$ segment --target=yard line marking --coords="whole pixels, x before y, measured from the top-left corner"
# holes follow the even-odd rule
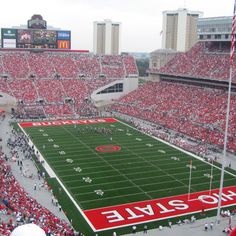
[[[125,186],[127,187],[114,188],[103,190],[106,192],[104,193],[110,192],[116,190],[129,189],[134,188],[138,189],[137,188],[136,186],[129,187],[131,186]],[[81,196],[85,195],[92,194],[95,192],[93,191],[89,191],[87,192],[86,192],[74,194],[76,196]],[[146,195],[145,191],[144,194]]]
[[[140,171],[126,174],[127,176],[131,175],[132,177],[132,175],[143,174],[147,174],[152,173],[157,171],[155,170],[148,170],[150,171],[146,170],[148,171]],[[101,173],[105,173],[113,170],[109,170],[107,171],[103,171],[89,172],[88,174],[92,175],[93,174]],[[69,175],[61,175],[62,179],[64,177],[76,176],[73,174]],[[193,172],[198,173],[205,171],[207,170],[205,169],[201,169],[203,170],[197,170]],[[176,176],[174,175],[178,175],[181,173],[174,173],[171,175]],[[167,170],[177,170],[177,168],[172,168],[170,169]],[[184,169],[187,167],[180,167],[182,168],[178,168],[179,169]],[[162,175],[159,176],[166,176],[162,174]],[[158,177],[157,175],[156,177]]]
[[[131,128],[148,136],[156,140],[173,148],[180,151],[201,161],[208,164],[209,165],[211,165],[211,163],[208,163],[210,162],[204,160],[204,158],[198,156],[179,147],[169,143],[161,139],[151,135],[139,130],[138,129],[127,124],[119,120],[118,121],[118,122],[127,126]],[[235,177],[236,177],[236,175],[230,172],[225,170],[225,173],[227,173]],[[220,170],[221,170],[221,167],[219,167],[215,165],[212,165],[216,168]]]
[[[123,197],[126,196],[137,195],[141,193],[131,193],[133,194],[128,194],[115,196],[109,197],[105,197],[101,199],[94,199],[90,200],[80,201],[80,203],[84,203],[93,202],[99,200],[101,201],[106,200],[117,198]],[[150,193],[155,192],[155,193],[159,192],[168,191],[168,192],[173,190],[174,189],[183,188],[183,186],[176,186],[178,187],[174,187],[162,189],[157,190],[147,191],[147,193]],[[199,183],[198,185],[205,184],[203,183]],[[234,179],[233,177],[232,181]],[[107,191],[106,189],[105,191]],[[164,196],[163,198],[165,198]]]
[[[140,194],[144,195],[144,193],[140,192],[138,193],[134,193],[122,195],[115,196],[109,197],[105,197],[97,199],[88,200],[82,201],[80,201],[81,204],[90,202],[99,201],[107,200],[110,199],[119,198],[123,197],[122,198],[127,196],[138,195],[142,195]]]
[[[165,171],[159,167],[151,163],[144,158],[142,157],[138,154],[137,154],[131,150],[126,146],[127,150],[128,150],[132,153],[136,155],[137,157],[141,159],[145,162],[149,164],[151,164],[151,166],[152,166],[156,169],[158,169],[165,174],[178,182],[187,187],[188,187],[188,185],[177,179],[173,176]],[[116,142],[117,144],[121,145],[120,143]],[[194,190],[193,187],[192,189]]]
[[[67,132],[74,137],[81,143],[89,149],[96,155],[99,157],[108,165],[113,169],[117,171],[121,175],[127,179],[134,185],[138,188],[151,199],[152,199],[152,197],[145,193],[139,186],[132,182],[134,181],[131,180],[127,178],[129,177],[124,176],[126,175],[122,173],[117,169],[112,166],[112,165],[99,155],[100,154],[96,152],[92,149],[85,143],[77,137],[74,136],[73,133],[72,133],[63,126],[61,127],[64,128],[66,131]]]
[[[128,180],[125,180],[121,181],[117,181],[105,183],[100,183],[89,185],[89,188],[91,186],[104,185],[108,185],[112,183],[128,182],[126,181]],[[140,184],[139,186],[143,187],[143,186],[158,185],[158,183],[147,183],[145,184]],[[71,189],[76,189],[87,188],[88,186],[77,186],[75,187],[67,187]],[[167,181],[162,181],[161,184],[166,184],[174,182],[170,180],[169,180]],[[199,177],[195,177],[191,180],[195,180],[200,179],[203,177],[201,176],[197,176]],[[158,191],[160,191],[155,189],[151,190],[153,191],[145,191],[149,193]],[[182,181],[188,180],[188,178],[180,178],[181,182]],[[199,183],[197,184],[198,183],[194,184],[194,186],[198,185],[207,184],[205,183]],[[233,180],[234,178],[230,179],[227,179],[227,181]],[[106,189],[105,191],[111,190],[115,190],[113,189]],[[214,180],[216,181],[213,181],[213,183],[216,182],[218,182],[218,180]],[[179,187],[183,187],[182,184],[181,186],[177,186]],[[176,187],[170,187],[174,189]],[[122,187],[125,188],[129,188],[127,187]],[[90,192],[86,192],[85,194],[88,193]],[[96,181],[96,177],[94,180]],[[163,189],[160,190],[161,191],[163,191]],[[220,176],[220,174],[217,175]],[[132,180],[135,181],[135,179]],[[82,194],[77,194],[80,195]],[[157,188],[159,189],[159,187]]]
[[[85,173],[88,175],[100,173],[105,173],[111,171],[115,171],[113,170],[109,170],[105,171],[101,171],[93,172]],[[67,175],[61,175],[61,177],[67,177],[74,176],[78,173],[74,173],[75,174]],[[78,174],[78,175],[79,175],[80,174]]]
[[[186,166],[182,166],[182,165],[178,167],[177,166],[176,168],[176,163],[168,163],[168,165],[165,161],[165,165],[157,165],[161,167],[166,166],[175,166],[174,168],[168,168],[164,170],[168,171],[171,170],[175,170],[186,169]],[[113,166],[127,165],[138,164],[138,163],[142,164],[144,162],[142,161],[138,161],[136,162],[132,162],[124,163],[122,162],[117,164],[113,164]],[[136,167],[121,168],[122,170],[131,169],[141,168],[143,166],[134,166]],[[195,165],[199,168],[194,172],[201,171],[204,169],[199,169],[200,168],[202,167],[200,166],[206,166],[204,165]],[[96,167],[98,166],[92,166],[88,167],[83,167],[86,169],[98,168]],[[62,165],[58,165],[54,167],[59,167],[63,166],[63,163],[61,160],[60,162]],[[58,170],[61,171],[68,171],[69,169],[67,170]],[[100,162],[92,162],[95,163],[102,163]],[[151,165],[153,164],[149,162],[150,164],[150,165],[154,166],[155,165]],[[82,163],[80,164],[85,164],[86,166],[86,163]],[[73,165],[77,165],[76,163]],[[90,165],[90,163],[87,164]],[[155,162],[157,161],[152,161]]]
[[[69,187],[68,188],[72,189],[87,188],[88,186],[91,187],[99,185],[103,184],[102,185],[102,186],[111,184],[116,183],[126,182],[129,180],[120,180],[122,181],[117,181],[102,183],[93,184],[81,186]],[[93,178],[94,181],[96,181],[96,178]],[[82,194],[77,194],[80,195]]]

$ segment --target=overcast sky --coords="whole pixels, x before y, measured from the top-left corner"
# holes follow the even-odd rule
[[[33,14],[41,14],[46,21],[48,25],[67,30],[71,30],[72,34],[72,49],[84,49],[93,50],[93,22],[105,19],[110,19],[114,21],[122,22],[121,51],[132,52],[150,52],[161,47],[161,39],[160,34],[162,27],[162,12],[166,10],[177,10],[178,8],[185,7],[192,11],[203,11],[204,17],[219,16],[230,16],[233,12],[234,0],[228,0],[221,2],[214,0],[42,0],[38,1],[30,0],[2,0],[0,7],[0,28],[9,27],[26,24]]]

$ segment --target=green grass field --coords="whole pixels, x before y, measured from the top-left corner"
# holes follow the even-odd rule
[[[210,185],[209,174],[213,171],[212,189],[219,188],[220,173],[220,169],[214,165],[213,170],[210,164],[204,162],[151,137],[147,135],[143,134],[121,122],[114,123],[106,123],[86,125],[72,125],[37,127],[24,127],[25,132],[31,137],[34,144],[54,171],[81,209],[85,210],[110,206],[141,201],[188,193],[189,179],[189,167],[188,165],[191,159],[194,167],[192,171],[191,192],[195,192],[208,190]],[[102,145],[113,145],[120,146],[122,150],[115,152],[98,152],[95,148]],[[226,172],[225,177],[224,186],[231,186],[235,184],[235,176]],[[70,206],[63,206],[64,210],[71,212],[67,208],[73,206],[68,197],[64,195],[61,200],[65,199]],[[104,128],[113,134],[106,134],[96,131]],[[73,163],[69,163],[65,159],[71,159]],[[83,224],[78,224],[79,229]],[[71,214],[75,214],[74,209]]]

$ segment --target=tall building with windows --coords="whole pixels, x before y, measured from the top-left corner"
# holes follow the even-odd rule
[[[199,17],[202,17],[203,13],[199,11],[190,11],[185,8],[181,8],[175,11],[164,11],[163,13],[163,17],[162,40],[162,48],[165,49],[173,49],[178,51],[182,51],[184,52],[190,49],[197,41],[197,22]]]
[[[118,55],[120,53],[120,49],[121,23],[117,22],[113,22],[110,20],[105,20],[103,21],[98,21],[94,22],[93,44],[93,50],[94,54]]]

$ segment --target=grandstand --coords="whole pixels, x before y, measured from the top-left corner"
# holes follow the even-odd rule
[[[92,79],[96,79],[102,76],[108,79],[115,79],[133,76],[138,76],[137,67],[133,57],[128,55],[119,56],[109,55],[94,56],[88,53],[76,53],[76,51],[72,52],[64,50],[63,51],[47,50],[40,52],[34,50],[0,49],[0,76],[10,79],[23,79],[32,77],[37,78],[54,78],[58,75],[63,79],[83,77]]]
[[[214,82],[224,81],[228,80],[229,76],[229,58],[230,42],[197,42],[188,52],[184,53],[180,53],[171,60],[164,66],[158,70],[154,70],[150,71],[150,74],[159,74],[163,76],[166,75],[177,77],[185,78],[199,79]],[[232,80],[235,82],[236,78],[234,73]]]
[[[101,92],[99,88],[106,89],[112,81],[112,85],[116,84],[116,80],[122,81],[123,85],[123,79],[138,75],[137,68],[133,57],[127,55],[123,56],[95,56],[85,53],[80,53],[67,51],[59,52],[51,50],[37,53],[23,50],[3,50],[0,51],[0,66],[1,76],[0,85],[1,89],[0,92],[8,94],[14,97],[18,102],[18,114],[27,118],[27,114],[31,117],[35,116],[30,108],[36,106],[40,103],[42,112],[45,117],[53,115],[63,115],[82,114],[87,113],[88,109],[82,109],[82,107],[88,107],[87,97],[89,99],[93,91]],[[124,83],[124,91],[127,90]],[[134,85],[134,78],[132,82]]]
[[[137,89],[138,73],[134,58],[128,55],[117,56],[111,55],[95,55],[68,50],[50,50],[0,49],[0,96],[9,100],[4,104],[13,117],[20,121],[28,120],[5,132],[7,143],[4,147],[9,153],[2,149],[0,157],[0,212],[17,216],[23,221],[32,218],[35,223],[44,225],[45,232],[51,230],[53,234],[73,236],[74,230],[68,222],[63,221],[53,215],[49,210],[42,206],[24,190],[11,172],[9,160],[18,161],[18,155],[29,158],[34,157],[40,173],[47,171],[47,190],[53,189],[63,209],[73,220],[72,225],[77,229],[92,235],[93,231],[102,231],[101,235],[110,235],[111,231],[105,232],[101,230],[121,228],[120,233],[127,233],[129,229],[123,227],[148,222],[154,229],[156,220],[161,218],[151,218],[146,221],[135,221],[139,216],[131,210],[132,204],[166,198],[187,197],[188,178],[193,160],[195,168],[192,191],[194,196],[199,193],[208,194],[209,180],[213,178],[209,171],[214,169],[213,193],[216,198],[220,172],[219,164],[223,145],[227,99],[227,82],[229,75],[229,43],[199,42],[186,53],[179,53],[160,69],[149,72],[157,77],[157,81],[146,82]],[[98,214],[99,209],[111,209],[117,205],[125,207],[121,211],[126,211],[130,214],[127,219],[132,221],[122,225],[116,224],[112,227],[97,224],[94,214]],[[227,150],[230,155],[236,155],[236,77],[233,73],[233,92],[231,98],[231,106]],[[226,182],[228,187],[225,191],[234,191],[235,171],[228,167]],[[0,228],[1,235],[9,235],[13,228],[13,224],[1,223]],[[204,204],[198,200],[196,211],[185,212],[177,217],[189,217],[190,213],[201,213]],[[150,217],[151,209],[138,204],[136,208]],[[101,101],[106,98],[112,105],[100,108],[96,102]],[[114,211],[110,218],[123,218]],[[233,211],[235,202],[226,205]],[[121,118],[99,118],[107,115]],[[156,204],[166,211],[165,206]],[[2,122],[5,115],[1,114]],[[73,221],[79,218],[80,222]],[[168,217],[174,218],[175,214]],[[89,218],[90,222],[85,221]]]

